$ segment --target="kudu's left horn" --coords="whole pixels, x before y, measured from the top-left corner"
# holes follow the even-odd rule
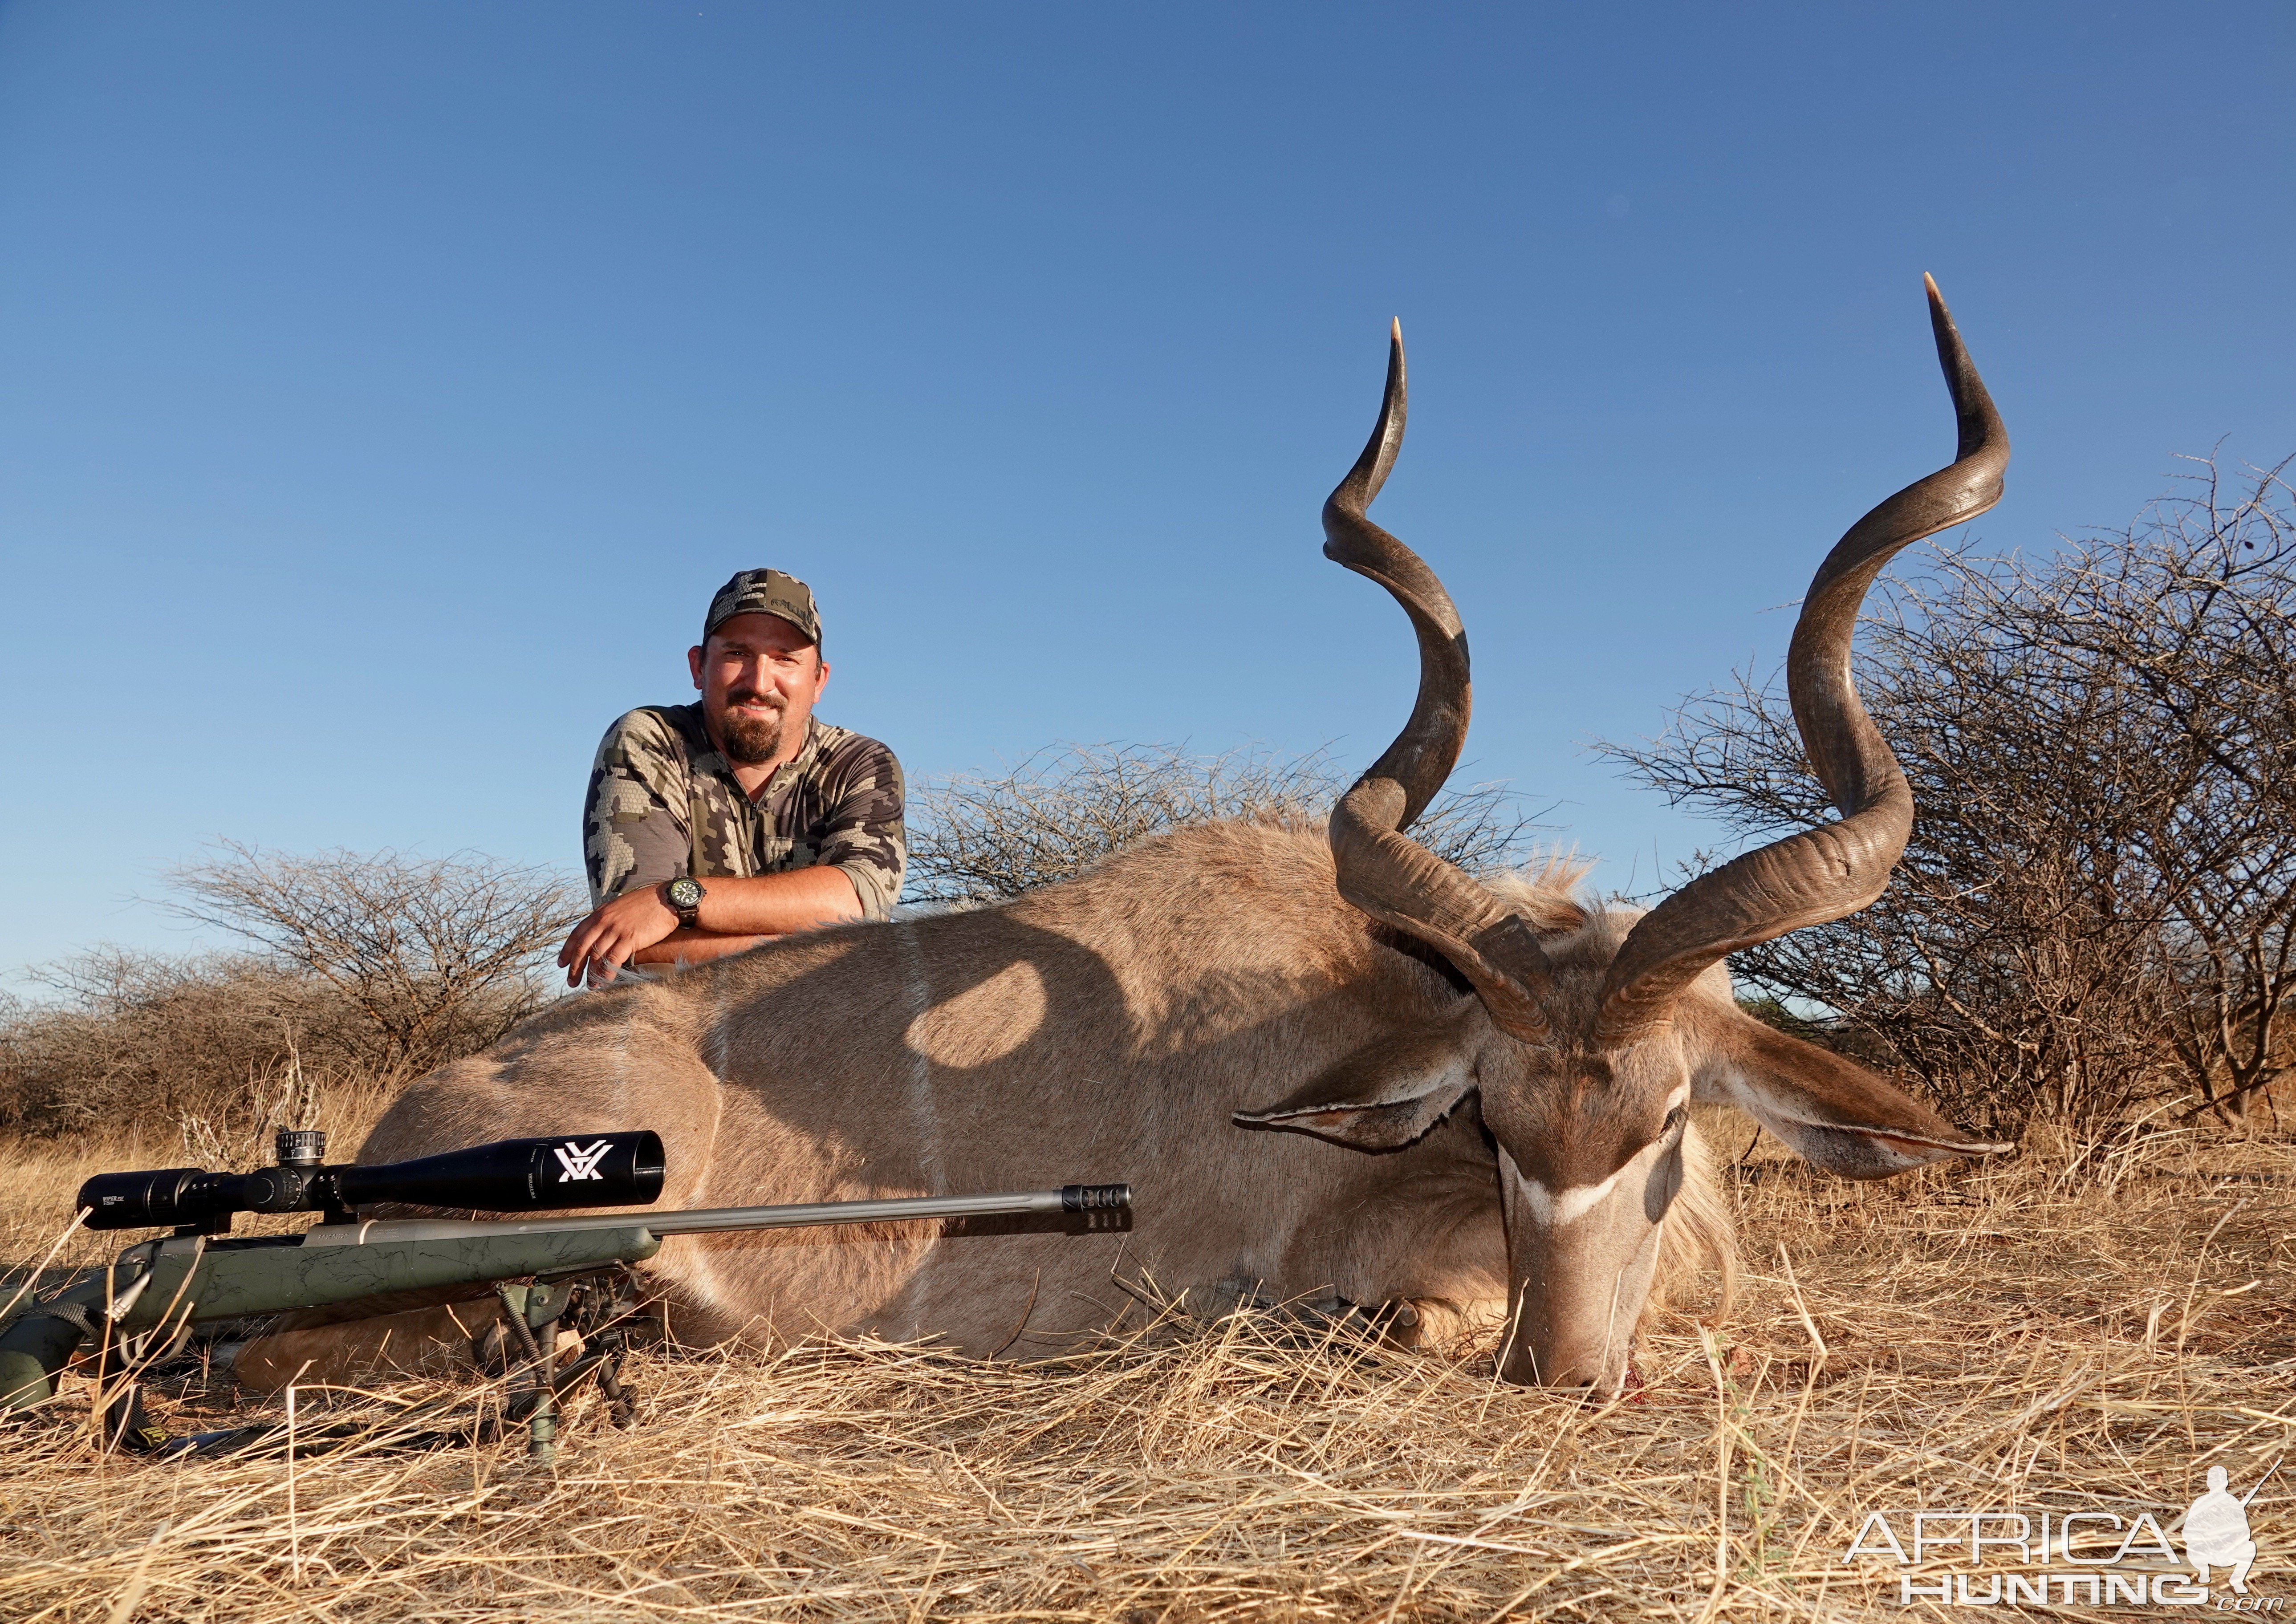
[[[1378,422],[1354,467],[1330,496],[1323,510],[1325,556],[1384,586],[1407,613],[1416,636],[1422,662],[1419,692],[1411,717],[1395,741],[1337,804],[1328,825],[1341,895],[1364,912],[1434,947],[1470,980],[1499,1028],[1526,1040],[1544,1036],[1550,1023],[1541,998],[1551,980],[1547,958],[1528,923],[1505,909],[1480,882],[1403,834],[1431,802],[1455,765],[1467,732],[1471,699],[1467,642],[1456,609],[1438,577],[1414,551],[1366,517],[1365,510],[1383,485],[1403,440],[1406,406],[1405,358],[1398,322],[1393,326],[1385,391]]]
[[[1886,563],[1906,545],[1982,514],[2000,498],[2009,452],[2007,433],[1933,280],[1925,277],[1936,346],[1959,422],[1957,451],[1953,463],[1890,496],[1851,527],[1822,563],[1805,600],[1787,655],[1789,697],[1804,748],[1841,816],[1838,822],[1783,838],[1695,879],[1637,923],[1606,974],[1595,1036],[1606,1044],[1628,1041],[1666,1022],[1677,997],[1701,972],[1730,953],[1859,911],[1880,897],[1910,834],[1914,804],[1906,777],[1856,693],[1849,663],[1856,620],[1868,587]]]

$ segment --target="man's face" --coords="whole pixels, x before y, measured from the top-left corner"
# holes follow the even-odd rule
[[[784,748],[801,740],[813,708],[826,684],[830,668],[801,631],[778,616],[752,612],[731,617],[708,636],[703,645],[688,650],[693,684],[701,693],[705,719],[714,741],[737,765],[758,766],[775,760]]]

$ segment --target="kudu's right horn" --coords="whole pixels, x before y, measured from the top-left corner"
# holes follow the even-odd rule
[[[1841,816],[1839,822],[1792,834],[1693,880],[1637,923],[1606,974],[1595,1036],[1606,1044],[1624,1043],[1665,1024],[1678,996],[1701,972],[1727,955],[1808,925],[1843,918],[1878,899],[1909,837],[1914,807],[1906,778],[1857,694],[1850,671],[1851,638],[1866,593],[1882,568],[1906,545],[1982,514],[1999,499],[2010,449],[2005,428],[1969,357],[1935,283],[1925,276],[1936,346],[1958,420],[1958,450],[1952,464],[1890,496],[1851,527],[1822,563],[1805,600],[1787,655],[1789,696],[1803,747]]]
[[[1499,1029],[1527,1041],[1544,1037],[1550,1023],[1541,998],[1551,980],[1547,959],[1529,925],[1505,908],[1477,881],[1402,833],[1426,808],[1452,770],[1465,738],[1471,706],[1468,650],[1462,622],[1443,584],[1413,550],[1367,518],[1365,510],[1384,482],[1403,441],[1407,394],[1399,321],[1392,328],[1386,387],[1380,415],[1362,454],[1324,506],[1324,555],[1384,586],[1411,619],[1421,655],[1420,685],[1413,713],[1398,738],[1339,801],[1329,822],[1341,896],[1368,915],[1430,944],[1471,981]]]

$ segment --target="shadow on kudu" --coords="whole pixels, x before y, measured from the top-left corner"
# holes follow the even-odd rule
[[[778,1203],[1128,1180],[1137,1191],[1131,1229],[1077,1238],[1005,1222],[775,1232],[672,1241],[649,1267],[678,1335],[768,1344],[819,1333],[933,1340],[972,1355],[1041,1352],[1119,1327],[1144,1294],[1201,1309],[1253,1300],[1364,1306],[1409,1341],[1493,1328],[1507,1380],[1618,1391],[1642,1316],[1668,1278],[1727,1258],[1728,1217],[1686,1109],[1693,1099],[1736,1105],[1816,1166],[1865,1178],[1987,1151],[1872,1072],[1745,1016],[1722,965],[1728,953],[1865,907],[1879,896],[1910,832],[1911,791],[1849,681],[1849,640],[1866,587],[1905,545],[1983,513],[1999,496],[2007,437],[1932,283],[1931,319],[1960,432],[1956,461],[1860,519],[1824,561],[1804,603],[1787,660],[1792,703],[1811,763],[1843,816],[1703,874],[1646,915],[1575,897],[1567,873],[1477,879],[1442,861],[1407,833],[1458,758],[1470,712],[1466,638],[1448,594],[1421,558],[1365,516],[1402,444],[1406,387],[1398,330],[1377,427],[1324,510],[1325,554],[1389,590],[1411,619],[1422,658],[1418,700],[1400,736],[1338,804],[1325,831],[1249,822],[1201,825],[1141,843],[1073,881],[972,913],[812,932],[663,980],[569,1001],[495,1048],[416,1083],[374,1130],[362,1160],[395,1160],[504,1136],[652,1128],[666,1143],[670,1207]],[[386,1331],[291,1326],[241,1356],[243,1378],[418,1349],[445,1332],[419,1314]]]

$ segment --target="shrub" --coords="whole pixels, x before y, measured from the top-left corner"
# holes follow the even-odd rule
[[[1320,825],[1348,783],[1324,751],[1290,758],[1257,748],[1201,757],[1175,746],[1070,744],[1038,751],[1001,775],[956,776],[923,784],[913,799],[908,896],[917,901],[957,905],[994,901],[1063,880],[1142,839],[1190,824],[1228,818],[1297,819]],[[1520,799],[1501,785],[1486,783],[1444,792],[1414,827],[1413,835],[1462,868],[1486,870],[1525,860],[1538,824],[1520,811]]]
[[[476,857],[415,860],[398,853],[286,856],[232,845],[174,875],[178,914],[241,936],[249,951],[178,957],[104,948],[32,972],[55,997],[0,1005],[0,1123],[45,1132],[130,1124],[171,1132],[190,1120],[259,1134],[264,1124],[238,1124],[250,1103],[301,1079],[390,1086],[495,1042],[551,997],[540,963],[582,911],[576,889],[555,875]]]
[[[538,964],[586,910],[571,883],[557,874],[470,854],[422,860],[389,850],[369,855],[337,851],[300,857],[226,843],[219,856],[177,869],[172,877],[181,916],[241,936],[270,964],[324,984],[358,1011],[362,1062],[373,1072],[414,1074],[488,1046],[534,1011],[549,994]]]
[[[174,1128],[184,1117],[217,1115],[251,1087],[280,1071],[296,1049],[313,1070],[333,1074],[358,1067],[357,1014],[329,987],[246,956],[170,956],[102,949],[33,972],[60,997],[36,1005],[14,999],[0,1017],[0,1122],[37,1131],[82,1131],[107,1126]]]
[[[2280,465],[2228,493],[2209,463],[2189,489],[2156,502],[2128,529],[2079,537],[2041,560],[1980,558],[1964,547],[1934,550],[1927,577],[1883,584],[1857,662],[1859,689],[1912,783],[1917,817],[1903,863],[1875,907],[1737,955],[1734,966],[1763,993],[1830,1018],[1836,1035],[1918,1075],[1965,1124],[2008,1131],[2038,1114],[2078,1123],[2119,1121],[2185,1092],[2190,1111],[2234,1116],[2285,1061],[2296,865],[2296,517]],[[1741,678],[1734,690],[1694,697],[1652,744],[1603,747],[1643,781],[1762,841],[1828,818],[1823,791],[1808,770],[1780,685]]]

